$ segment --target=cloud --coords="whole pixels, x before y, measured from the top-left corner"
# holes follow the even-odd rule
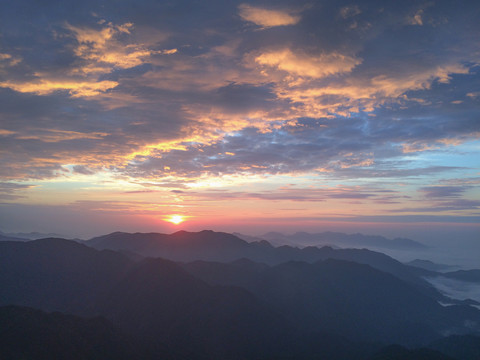
[[[9,201],[20,199],[25,197],[25,195],[21,194],[22,191],[30,189],[36,186],[32,184],[17,183],[13,182],[0,182],[0,200]]]
[[[345,6],[340,9],[340,15],[345,19],[351,18],[361,14],[361,11],[358,5],[351,5],[349,6]]]
[[[457,186],[432,186],[430,187],[423,187],[418,189],[418,191],[422,192],[426,198],[435,198],[454,197],[458,197],[462,195],[462,193],[469,189],[463,185],[463,187]]]
[[[19,133],[11,132],[11,134],[15,134],[15,139],[20,140],[39,140],[43,142],[52,143],[71,140],[82,139],[101,139],[107,136],[109,134],[98,132],[84,133],[75,131],[71,131],[51,129],[38,129],[33,128],[30,132],[24,132],[20,134]]]
[[[464,169],[460,167],[450,166],[432,166],[412,168],[406,168],[402,169],[401,166],[396,167],[395,164],[393,166],[387,163],[378,162],[377,166],[369,169],[357,168],[337,169],[333,175],[341,179],[354,177],[363,178],[385,178],[398,179],[419,178],[427,176],[438,176],[442,174],[457,172]]]
[[[264,28],[268,28],[280,26],[285,26],[294,25],[298,23],[301,19],[300,15],[295,11],[282,10],[268,9],[254,6],[246,4],[242,4],[238,6],[239,12],[240,17],[245,21],[251,22],[255,24]]]
[[[76,173],[84,175],[92,175],[96,172],[83,165],[76,165],[72,167],[73,172]]]
[[[99,30],[85,27],[78,27],[66,24],[65,28],[72,32],[77,42],[77,46],[74,50],[76,56],[88,62],[77,69],[73,71],[86,74],[95,73],[103,73],[113,71],[112,67],[115,68],[126,69],[141,65],[151,56],[157,54],[165,54],[170,55],[176,53],[178,49],[158,50],[153,50],[141,44],[128,43],[126,44],[119,39],[124,35],[130,35],[134,27],[133,23],[128,22],[120,25],[115,25],[112,23],[108,23]]]
[[[420,213],[424,212],[426,213],[449,212],[453,212],[469,210],[480,210],[480,201],[478,200],[456,199],[451,201],[443,201],[432,203],[431,206],[425,207],[414,207],[402,208],[391,210],[393,212],[405,212]]]
[[[94,81],[76,81],[72,79],[60,81],[45,80],[41,79],[40,81],[25,83],[16,83],[8,81],[4,82],[0,82],[0,87],[9,88],[18,92],[25,93],[34,93],[38,95],[47,95],[57,91],[66,91],[74,97],[93,97],[116,87],[119,83],[112,81],[102,81],[98,82]]]
[[[132,163],[121,170],[133,177],[142,177],[153,178],[161,176],[176,176],[194,179],[202,175],[219,176],[230,174],[276,174],[321,173],[325,176],[342,179],[351,177],[358,178],[398,178],[419,177],[449,172],[453,173],[462,168],[451,166],[412,167],[410,161],[402,160],[403,154],[400,148],[391,147],[390,142],[402,142],[402,135],[399,128],[393,127],[387,132],[375,133],[375,127],[380,120],[374,118],[362,121],[357,118],[316,121],[308,120],[294,124],[275,127],[275,123],[266,129],[247,128],[216,139],[207,144],[184,142],[182,148],[158,150],[152,149],[149,153],[136,157]]]
[[[0,70],[5,67],[12,67],[20,63],[23,60],[19,57],[13,56],[9,54],[5,53],[0,53]]]
[[[429,277],[425,279],[434,286],[441,292],[451,298],[456,299],[462,300],[471,299],[476,301],[480,301],[480,284],[472,282],[467,282],[448,278],[441,276],[436,277]]]
[[[287,72],[289,74],[296,76],[303,76],[316,79],[335,74],[349,72],[362,61],[351,56],[343,55],[338,53],[322,54],[315,56],[309,55],[300,51],[293,52],[291,49],[285,49],[267,51],[255,56],[254,60],[257,64]]]
[[[265,190],[254,192],[246,192],[234,191],[226,189],[208,189],[196,190],[182,191],[178,193],[182,198],[189,199],[200,199],[212,201],[217,201],[240,200],[244,201],[255,200],[280,201],[307,202],[324,202],[330,200],[374,200],[383,198],[385,193],[394,193],[389,197],[393,199],[399,196],[393,191],[386,191],[379,188],[355,186],[354,187],[344,186],[316,188],[314,187],[305,188],[296,186],[286,186],[275,189]]]
[[[423,25],[423,21],[422,16],[424,11],[423,9],[419,9],[413,16],[407,18],[407,23],[410,25],[418,25],[422,26]]]
[[[153,55],[171,55],[177,52],[177,48],[163,49],[150,49],[151,44],[137,44],[129,41],[128,37],[133,35],[134,24],[129,22],[118,25],[108,22],[100,21],[100,25],[95,28],[65,24],[63,31],[67,30],[69,35],[74,38],[73,55],[77,58],[69,63],[69,67],[56,71],[48,69],[41,71],[36,71],[27,79],[15,79],[0,82],[0,87],[9,88],[20,93],[32,93],[40,95],[47,95],[57,91],[66,91],[73,97],[95,97],[111,90],[118,86],[120,82],[105,79],[100,81],[97,76],[108,74],[118,69],[128,69],[140,66]],[[0,60],[10,60],[10,65],[18,63],[20,58],[7,54],[2,54]],[[53,41],[58,41],[68,38],[67,34],[55,34]],[[158,40],[164,40],[163,36]]]

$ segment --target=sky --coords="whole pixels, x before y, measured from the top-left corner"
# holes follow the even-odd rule
[[[49,1],[19,0],[0,3],[0,230],[4,232],[37,231],[86,238],[115,231],[166,232],[207,229],[254,234],[270,231],[340,231],[408,237],[429,243],[480,240],[480,5],[474,1],[267,1],[193,0]]]

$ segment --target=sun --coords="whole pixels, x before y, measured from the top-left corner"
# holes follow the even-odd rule
[[[185,217],[181,215],[175,214],[171,215],[168,216],[168,217],[164,219],[165,221],[170,222],[176,225],[177,225],[185,221]]]

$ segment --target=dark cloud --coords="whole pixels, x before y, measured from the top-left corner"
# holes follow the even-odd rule
[[[0,200],[6,201],[13,200],[14,200],[25,197],[22,193],[23,190],[26,190],[34,187],[34,185],[28,184],[15,183],[7,182],[0,182]]]
[[[255,200],[282,201],[307,202],[324,202],[332,199],[349,200],[370,200],[379,201],[385,198],[382,194],[384,190],[380,188],[358,187],[328,188],[316,188],[288,187],[269,190],[265,190],[256,192],[245,192],[217,189],[209,189],[202,191],[176,191],[176,193],[182,195],[184,199],[197,199],[213,201],[220,201],[240,199]],[[388,199],[399,199],[403,197],[397,194],[388,196]],[[394,191],[386,190],[390,193],[394,193]]]
[[[84,166],[80,165],[76,165],[72,167],[73,172],[76,173],[84,175],[91,175],[95,173],[95,172],[88,168]]]
[[[454,197],[458,197],[462,195],[469,187],[449,186],[437,186],[433,187],[425,187],[419,188],[419,191],[423,193],[426,198],[435,198]]]
[[[272,93],[271,86],[254,86],[247,84],[242,84],[230,83],[229,85],[221,87],[215,90],[214,97],[215,101],[214,104],[231,111],[244,113],[250,110],[269,110],[276,104],[272,101],[277,97]]]

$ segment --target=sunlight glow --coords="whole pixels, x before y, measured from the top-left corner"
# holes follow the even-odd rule
[[[166,221],[174,224],[177,225],[185,221],[185,217],[181,215],[175,214],[173,214],[164,219]]]

